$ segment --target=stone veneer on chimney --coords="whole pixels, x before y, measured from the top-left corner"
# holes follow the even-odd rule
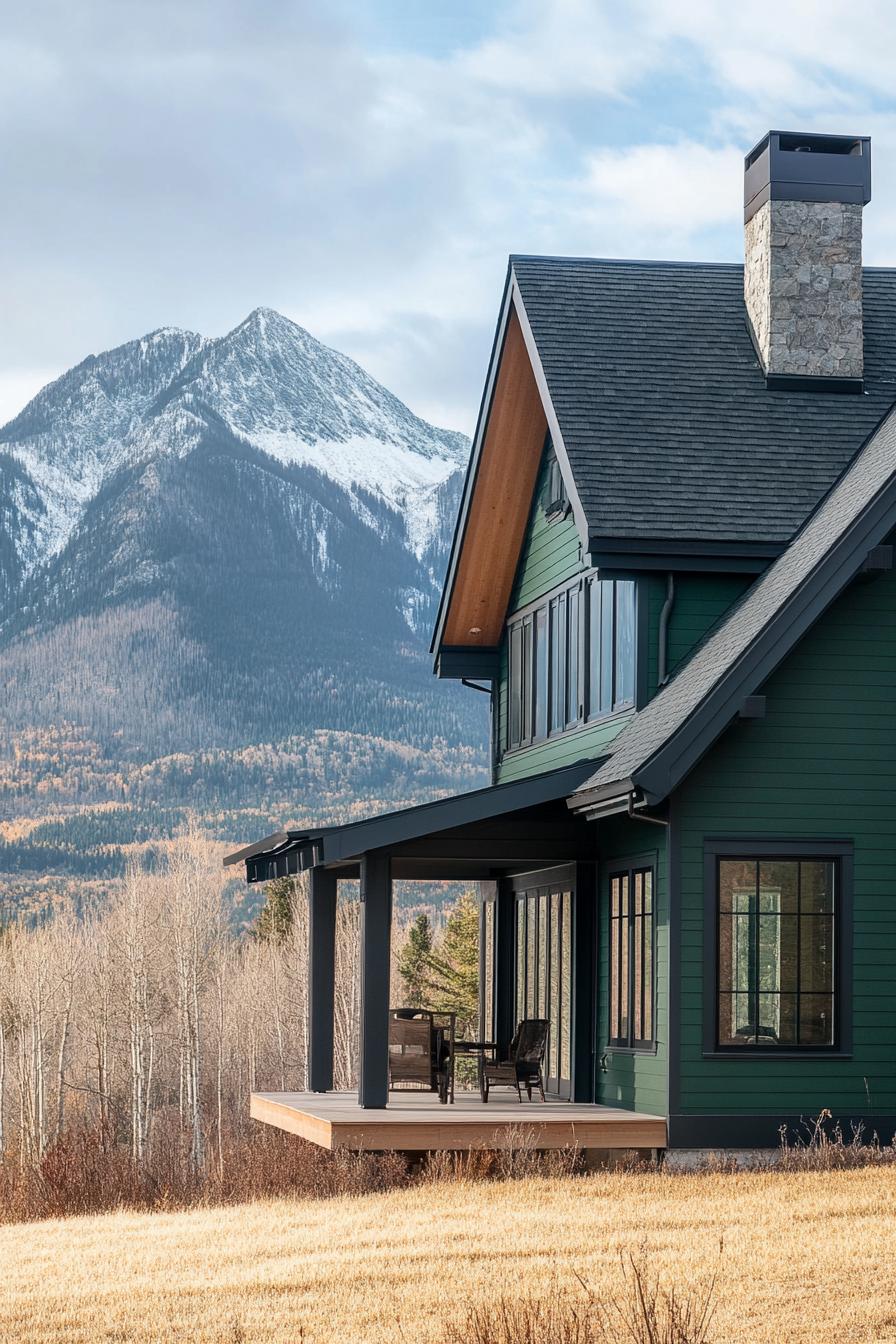
[[[745,248],[744,293],[748,324],[770,386],[793,385],[840,391],[860,390],[863,371],[862,268],[862,205],[870,196],[870,141],[845,137],[799,136],[773,132],[747,157],[745,168]]]

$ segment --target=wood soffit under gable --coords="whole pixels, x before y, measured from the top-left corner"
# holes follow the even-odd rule
[[[547,418],[516,307],[511,304],[468,517],[441,641],[447,646],[492,647],[499,644],[529,518],[548,427]]]

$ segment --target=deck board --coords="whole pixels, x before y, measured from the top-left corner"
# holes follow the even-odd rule
[[[422,1093],[391,1093],[388,1108],[363,1110],[358,1104],[357,1093],[256,1093],[251,1096],[250,1113],[253,1118],[299,1136],[327,1149],[428,1151],[444,1149],[503,1148],[523,1142],[541,1150],[571,1147],[611,1149],[662,1148],[666,1146],[666,1123],[663,1117],[598,1105],[577,1104],[558,1100],[539,1101],[491,1100],[484,1106],[476,1093],[458,1093],[454,1105],[440,1106],[437,1097]]]

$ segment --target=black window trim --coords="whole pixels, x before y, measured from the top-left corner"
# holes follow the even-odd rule
[[[846,839],[830,839],[822,837],[788,838],[751,835],[733,838],[706,837],[704,846],[703,1045],[702,1058],[726,1060],[747,1059],[777,1060],[852,1059],[853,913],[854,865],[854,841]],[[787,859],[808,861],[835,860],[839,866],[835,905],[834,1044],[822,1046],[720,1046],[718,1040],[719,967],[718,962],[718,884],[719,862],[723,859],[754,861],[765,859]]]
[[[609,722],[642,707],[645,697],[647,594],[639,577],[614,571],[609,573],[590,568],[582,571],[517,609],[506,618],[504,630],[506,653],[506,718],[501,744],[501,758],[556,740],[593,724]],[[550,636],[550,612],[552,604],[573,591],[578,591],[578,644],[577,648],[578,716],[574,721],[565,720],[562,727],[551,729],[552,668],[550,656],[548,661],[547,714],[548,731],[543,737],[536,734],[535,677],[524,685],[528,706],[522,706],[520,741],[511,745],[512,718],[510,641],[512,629],[527,622],[531,625],[532,668],[535,664],[534,641],[536,614],[543,607],[547,612],[547,628]],[[609,710],[589,713],[590,693],[590,617],[589,586],[593,581],[632,582],[634,589],[634,662],[631,698],[614,703]],[[616,673],[616,628],[615,613],[612,661],[614,680]],[[522,728],[527,720],[530,731],[529,736],[523,735]]]
[[[605,868],[606,918],[608,959],[613,955],[612,936],[612,908],[611,883],[615,877],[628,876],[630,894],[632,890],[632,877],[635,872],[650,871],[652,900],[651,923],[651,1013],[652,1038],[636,1043],[623,1043],[609,1035],[612,1010],[610,995],[612,983],[608,960],[607,967],[606,1009],[607,1013],[607,1054],[638,1055],[656,1054],[658,1049],[657,1030],[657,902],[658,898],[657,881],[658,864],[656,850],[641,854],[607,861]],[[632,977],[629,975],[629,1022],[632,1023],[631,998],[633,991]],[[632,944],[629,936],[629,947],[631,953]]]

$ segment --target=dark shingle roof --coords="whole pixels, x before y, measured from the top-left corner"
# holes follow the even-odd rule
[[[738,602],[714,633],[709,635],[675,676],[616,738],[610,758],[581,786],[580,793],[634,784],[657,799],[666,795],[731,720],[744,696],[752,694],[862,566],[870,547],[880,544],[896,522],[896,409],[890,413],[793,541]]]
[[[896,398],[896,270],[867,269],[864,274],[866,395],[768,391],[745,324],[742,266],[516,257],[510,261],[534,336],[591,537],[611,539],[787,542],[828,489]]]

